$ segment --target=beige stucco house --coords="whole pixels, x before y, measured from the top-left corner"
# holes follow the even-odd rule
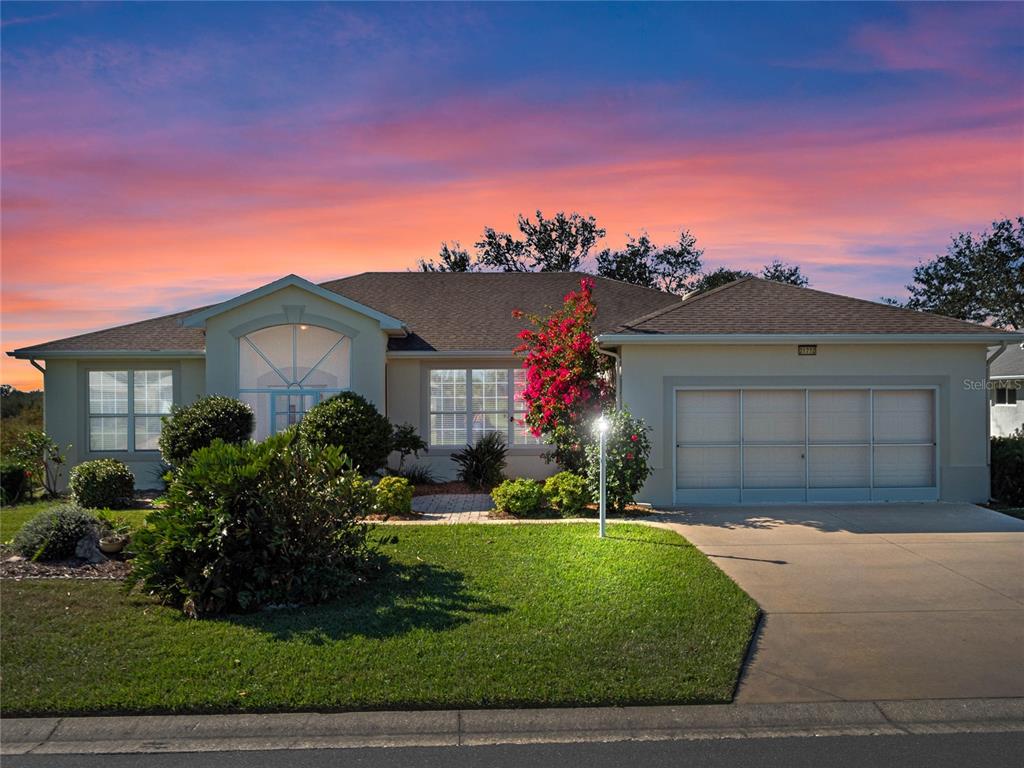
[[[596,277],[596,338],[615,360],[619,402],[651,428],[653,473],[641,497],[657,505],[851,500],[987,500],[988,347],[1023,340],[1020,336],[960,321],[749,277],[684,301],[675,295]],[[439,477],[452,475],[451,453],[486,430],[501,431],[509,444],[509,474],[542,477],[555,470],[540,458],[545,449],[520,424],[523,377],[513,351],[522,322],[512,311],[539,312],[556,305],[584,276],[574,273],[403,273],[368,273],[316,285],[293,274],[220,304],[11,351],[45,369],[45,429],[61,444],[71,444],[70,462],[110,456],[127,462],[141,487],[154,486],[160,470],[157,446],[162,414],[209,392],[236,397],[253,405],[258,439],[296,422],[313,404],[341,390],[359,391],[395,423],[413,423],[431,446],[426,461]]]

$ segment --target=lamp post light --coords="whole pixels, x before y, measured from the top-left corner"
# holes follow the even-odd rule
[[[603,539],[606,535],[606,508],[607,503],[606,492],[606,439],[610,424],[603,414],[597,420],[595,426],[599,434],[599,536]]]

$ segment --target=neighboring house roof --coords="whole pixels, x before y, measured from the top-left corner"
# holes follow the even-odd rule
[[[990,365],[990,378],[1024,378],[1024,345],[1018,344],[1010,344]]]
[[[514,308],[529,313],[543,313],[547,308],[560,305],[566,292],[579,287],[580,279],[591,276],[580,273],[459,273],[373,272],[322,283],[320,287],[403,322],[410,335],[389,340],[389,349],[397,351],[508,351],[518,344],[517,335],[525,323],[512,317]],[[13,354],[19,357],[139,352],[159,353],[170,352],[201,354],[206,346],[202,328],[181,325],[188,318],[213,312],[222,305],[213,305],[18,349]],[[678,296],[606,278],[594,277],[594,295],[598,308],[594,326],[598,332],[612,329],[634,316],[680,303]]]
[[[612,332],[612,336],[761,336],[768,335],[841,336],[888,335],[976,337],[980,340],[1005,336],[1009,341],[1015,334],[961,320],[791,285],[755,277],[746,277],[702,294],[687,297],[678,305],[643,315],[626,322]]]

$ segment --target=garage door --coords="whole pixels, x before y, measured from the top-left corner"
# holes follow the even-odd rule
[[[752,503],[778,501],[937,500],[938,496],[934,389],[851,388],[847,389],[751,389],[681,389],[676,392],[676,502],[681,503]]]

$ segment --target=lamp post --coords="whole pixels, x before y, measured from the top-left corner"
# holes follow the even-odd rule
[[[610,425],[607,419],[602,415],[596,422],[596,428],[599,434],[599,536],[603,539],[606,535],[606,437]]]

